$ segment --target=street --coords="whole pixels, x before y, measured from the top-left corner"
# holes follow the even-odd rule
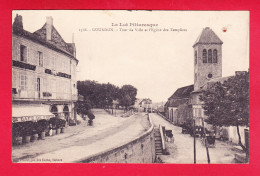
[[[166,150],[171,154],[169,155],[161,155],[159,156],[164,163],[194,163],[194,138],[192,137],[188,134],[182,134],[181,131],[181,127],[178,127],[171,124],[160,116],[154,113],[150,113],[150,115],[155,126],[159,126],[159,123],[162,127],[163,125],[168,130],[172,130],[174,137],[174,143],[168,142],[166,142]],[[211,163],[235,163],[234,158],[234,156],[235,152],[231,150],[232,146],[232,145],[225,142],[216,140],[216,146],[213,148],[209,148],[209,152],[210,158]],[[200,139],[196,137],[196,163],[208,163],[207,160],[206,150],[205,146],[203,146]]]
[[[94,109],[93,112],[96,116],[93,122],[93,126],[88,126],[87,121],[83,121],[80,125],[75,126],[71,126],[66,129],[65,133],[49,137],[44,140],[39,140],[33,143],[31,142],[27,144],[12,147],[12,158],[13,162],[37,162],[42,163],[59,162],[64,163],[71,162],[75,162],[87,157],[109,149],[113,148],[130,141],[148,129],[149,129],[150,125],[144,113],[134,115],[128,118],[117,115],[116,117],[109,114],[102,109]]]

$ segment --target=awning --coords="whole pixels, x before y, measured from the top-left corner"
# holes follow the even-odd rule
[[[13,105],[12,108],[12,120],[13,124],[15,122],[34,121],[37,121],[43,119],[49,119],[56,116],[49,111],[49,106],[47,105],[37,105],[39,106],[32,105],[34,106],[26,105],[28,106],[22,105]]]

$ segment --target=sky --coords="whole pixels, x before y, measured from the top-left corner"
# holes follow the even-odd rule
[[[64,40],[68,43],[75,42],[77,58],[79,61],[77,68],[77,76],[78,80],[94,80],[100,83],[110,83],[121,87],[126,84],[132,85],[138,89],[137,98],[150,98],[154,102],[165,102],[178,88],[189,85],[194,84],[194,52],[192,46],[202,31],[206,27],[210,27],[223,42],[222,49],[222,77],[227,76],[234,75],[236,71],[247,71],[249,68],[249,11],[126,11],[86,10],[16,10],[13,13],[13,21],[16,14],[23,15],[23,25],[24,29],[30,32],[34,32],[43,26],[46,21],[47,16],[53,16],[53,24]],[[153,27],[141,26],[132,26],[136,24],[151,24],[156,25]],[[171,28],[180,30],[171,32]],[[223,33],[223,28],[228,29]],[[106,30],[111,30],[111,27],[113,31],[103,31]]]

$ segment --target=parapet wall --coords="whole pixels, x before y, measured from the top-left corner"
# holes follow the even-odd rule
[[[155,159],[155,148],[154,135],[153,131],[154,127],[150,117],[149,118],[149,114],[147,117],[148,118],[151,125],[150,129],[138,137],[134,140],[117,147],[89,157],[81,160],[77,162],[84,163],[153,163]]]

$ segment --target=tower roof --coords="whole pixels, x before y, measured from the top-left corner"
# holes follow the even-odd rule
[[[195,42],[193,46],[194,47],[198,44],[223,44],[223,43],[220,39],[214,32],[213,30],[208,27],[204,28],[203,30]]]

